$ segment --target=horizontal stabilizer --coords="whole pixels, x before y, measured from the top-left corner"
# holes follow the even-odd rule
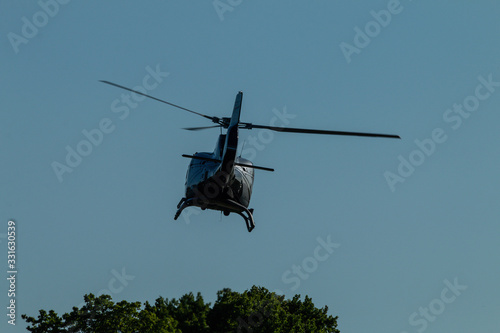
[[[182,157],[184,157],[189,158],[202,160],[216,162],[220,163],[221,161],[221,160],[209,158],[208,157],[196,156],[183,154]]]
[[[275,170],[271,168],[264,167],[252,165],[243,164],[239,163],[235,163],[235,165],[251,168],[267,171],[274,172]]]

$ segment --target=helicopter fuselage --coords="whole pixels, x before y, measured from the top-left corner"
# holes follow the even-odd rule
[[[230,202],[235,202],[246,208],[249,206],[252,190],[254,175],[253,164],[249,160],[239,157],[234,158],[234,165],[221,163],[226,135],[220,135],[214,153],[202,152],[194,154],[187,171],[185,186],[185,199],[194,199],[193,205],[200,207],[222,211],[227,215],[231,212],[241,213],[243,209]]]
[[[185,195],[178,204],[178,209],[174,218],[176,220],[184,208],[190,206],[196,206],[202,209],[209,209],[221,211],[226,215],[236,213],[244,217],[249,233],[255,226],[252,213],[254,209],[248,209],[252,191],[254,176],[254,167],[251,161],[237,156],[239,122],[242,98],[243,93],[239,92],[236,98],[232,116],[229,120],[227,133],[219,136],[214,152],[210,153],[204,152],[184,156],[192,159],[189,165],[186,177],[185,190]]]

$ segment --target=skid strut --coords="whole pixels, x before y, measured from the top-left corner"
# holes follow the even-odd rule
[[[228,199],[227,198],[227,202],[243,210],[242,212],[236,212],[241,216],[242,216],[245,221],[248,231],[249,232],[251,232],[255,227],[255,225],[253,217],[253,209],[249,209],[242,205],[232,200]],[[247,216],[246,216],[242,213],[245,212]]]
[[[187,199],[183,197],[180,201],[177,206],[178,209],[174,217],[174,220],[177,220],[183,210],[188,207],[191,206],[194,200],[194,198]]]
[[[227,203],[234,208],[241,210],[235,212],[244,218],[247,228],[248,232],[251,232],[255,227],[253,216],[253,209],[249,209],[242,205],[232,200],[227,199]],[[188,207],[193,205],[193,203],[196,198],[189,198],[191,199],[182,198],[177,206],[178,209],[174,217],[174,220],[177,220],[183,210]]]

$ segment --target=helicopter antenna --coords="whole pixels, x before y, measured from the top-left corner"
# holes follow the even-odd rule
[[[239,157],[241,158],[243,150],[244,150],[244,147],[246,143],[246,139],[244,140],[243,141],[243,142]]]

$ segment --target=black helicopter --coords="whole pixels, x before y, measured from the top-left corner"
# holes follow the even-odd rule
[[[253,216],[253,209],[248,208],[252,192],[254,177],[254,169],[269,171],[274,171],[274,169],[255,165],[250,161],[237,155],[238,139],[238,129],[266,129],[281,132],[334,135],[393,138],[400,139],[399,135],[337,131],[266,126],[240,122],[240,117],[243,93],[241,91],[237,93],[232,115],[231,117],[218,117],[205,115],[126,87],[107,81],[101,82],[141,95],[211,120],[216,125],[203,127],[184,128],[188,130],[199,130],[218,127],[227,129],[226,134],[220,134],[214,152],[200,152],[193,155],[181,155],[191,159],[187,172],[185,185],[186,193],[177,206],[178,209],[173,220],[177,220],[181,213],[188,206],[199,206],[202,210],[209,209],[220,211],[227,216],[231,213],[236,213],[244,218],[249,233],[255,228]]]

